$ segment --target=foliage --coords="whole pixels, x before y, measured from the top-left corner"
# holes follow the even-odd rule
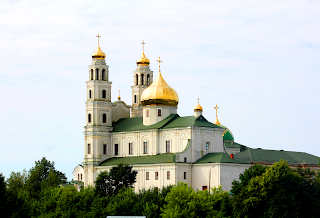
[[[96,190],[96,196],[116,195],[121,189],[131,187],[132,189],[134,182],[135,184],[136,180],[137,171],[133,170],[131,165],[121,163],[116,166],[111,168],[109,172],[104,171],[99,174],[95,182]]]

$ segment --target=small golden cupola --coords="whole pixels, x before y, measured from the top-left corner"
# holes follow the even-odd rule
[[[165,80],[164,80],[160,71],[160,60],[160,56],[159,58],[159,72],[158,76],[154,81],[148,88],[144,90],[141,96],[141,102],[143,106],[150,105],[150,106],[157,105],[170,106],[177,107],[179,100],[178,94],[177,93],[173,88],[169,86]]]
[[[98,36],[95,37],[98,37],[98,46],[96,50],[92,53],[92,58],[95,59],[100,59],[104,60],[106,56],[106,55],[101,49],[99,45],[99,37],[102,37],[98,34]]]
[[[203,109],[201,105],[199,103],[199,97],[196,99],[198,99],[198,103],[195,107],[194,109],[195,115],[195,117],[200,117],[198,116],[202,115]]]
[[[150,60],[145,56],[144,51],[144,39],[141,44],[143,45],[143,51],[142,55],[138,58],[136,62],[138,64],[136,65],[144,66],[148,66],[150,64]]]

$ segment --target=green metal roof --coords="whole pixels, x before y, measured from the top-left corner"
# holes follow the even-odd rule
[[[170,163],[175,162],[175,154],[173,153],[169,153],[167,154],[152,155],[144,156],[122,157],[116,158],[111,158],[104,161],[99,164],[99,166],[111,166],[116,165],[120,163],[128,164],[132,165],[143,164],[149,164],[166,163]]]
[[[254,149],[246,147],[241,152],[234,155],[235,158],[243,160],[249,162],[256,162],[273,163],[278,161],[282,159],[286,161],[290,164],[314,164],[318,165],[319,163],[319,157],[306,153],[302,152],[284,151],[275,150],[255,149]]]
[[[217,125],[225,129],[223,136],[223,140],[226,141],[234,141],[234,137],[231,131],[225,126],[221,124]]]
[[[143,117],[127,118],[120,119],[119,121],[113,124],[114,130],[113,128],[113,132],[139,131],[145,130],[156,129],[162,129],[179,128],[183,128],[191,126],[205,127],[212,128],[222,128],[212,123],[207,121],[203,116],[195,117],[193,116],[181,117],[177,114],[172,114],[163,120],[155,124],[148,126],[143,125]]]
[[[200,159],[195,162],[194,164],[211,163],[231,163],[244,164],[248,164],[247,162],[237,158],[231,159],[229,155],[226,153],[221,152],[219,153],[209,153],[204,156]]]

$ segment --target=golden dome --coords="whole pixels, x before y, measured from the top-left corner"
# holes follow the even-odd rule
[[[92,53],[92,58],[97,59],[105,59],[106,55],[100,48],[99,43],[98,46],[96,50]]]
[[[144,51],[141,56],[140,55],[139,60],[138,58],[136,62],[137,64],[138,65],[142,65],[146,66],[150,64],[150,60],[145,56]]]
[[[202,107],[199,103],[199,97],[198,99],[198,104],[195,106],[194,111],[201,111],[202,113],[203,109]]]
[[[155,80],[149,87],[144,90],[141,96],[141,102],[143,106],[150,105],[159,105],[172,106],[176,107],[178,105],[179,99],[177,92],[166,83],[161,74],[161,72],[160,71],[158,76]]]

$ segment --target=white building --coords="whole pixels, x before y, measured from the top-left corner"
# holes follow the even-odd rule
[[[199,102],[194,109],[194,115],[186,117],[180,117],[177,112],[177,106],[179,102],[179,97],[175,90],[169,86],[163,78],[160,69],[157,77],[153,82],[153,73],[150,69],[150,62],[143,52],[140,58],[136,61],[137,67],[133,74],[132,99],[132,106],[125,104],[119,96],[116,102],[111,102],[111,81],[109,81],[109,71],[105,61],[105,54],[100,48],[98,43],[98,47],[92,55],[92,62],[89,66],[89,80],[87,81],[86,124],[84,128],[84,160],[82,164],[76,167],[73,173],[74,179],[83,181],[85,186],[93,185],[100,171],[108,170],[119,163],[125,163],[133,165],[133,169],[138,171],[137,180],[134,186],[136,190],[152,187],[162,187],[172,184],[176,184],[180,181],[187,183],[195,189],[201,190],[221,186],[225,190],[231,190],[231,182],[254,163],[260,161],[248,160],[246,154],[257,149],[251,149],[236,143],[230,130],[219,123],[218,118],[213,124],[201,115],[203,110]]]

